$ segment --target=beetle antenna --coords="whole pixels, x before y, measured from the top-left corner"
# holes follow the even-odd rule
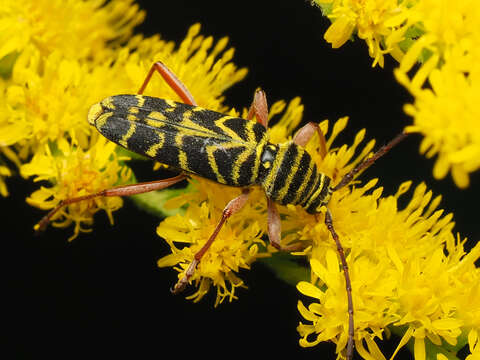
[[[399,134],[388,143],[382,147],[370,157],[365,159],[360,163],[352,170],[344,176],[341,180],[336,186],[332,188],[333,193],[334,192],[342,188],[350,183],[354,179],[355,175],[364,169],[369,167],[371,165],[377,160],[384,155],[391,149],[399,143],[406,137],[408,136],[408,133],[403,132]]]
[[[354,328],[352,288],[348,265],[346,259],[345,253],[340,241],[339,237],[334,228],[332,216],[328,207],[325,216],[325,223],[335,242],[337,247],[337,251],[340,257],[344,274],[348,304],[348,339],[346,349],[346,359],[351,360],[353,356],[354,346]],[[373,164],[377,160],[384,155],[391,149],[404,139],[408,134],[402,132],[372,155],[358,164],[355,168],[345,175],[337,185],[331,189],[334,192],[349,184],[354,178],[357,173]]]

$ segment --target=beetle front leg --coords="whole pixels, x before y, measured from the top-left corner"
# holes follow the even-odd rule
[[[316,132],[319,134],[320,140],[320,154],[323,160],[327,153],[326,142],[324,135],[317,124],[313,122],[309,122],[301,128],[296,132],[293,138],[293,142],[297,145],[304,147],[306,146]]]
[[[202,247],[194,256],[194,258],[189,266],[186,271],[183,277],[177,282],[172,290],[171,289],[172,293],[176,294],[184,290],[192,276],[193,276],[197,266],[200,262],[203,256],[212,244],[221,229],[229,217],[233,215],[243,208],[249,197],[250,191],[249,189],[244,189],[241,195],[233,199],[227,204],[222,213],[222,217],[216,226],[215,230],[207,241]]]
[[[252,120],[254,116],[256,117],[258,122],[261,123],[266,129],[268,126],[268,106],[265,93],[262,89],[257,89],[254,94],[254,98],[250,106],[249,111],[246,118],[248,120]]]

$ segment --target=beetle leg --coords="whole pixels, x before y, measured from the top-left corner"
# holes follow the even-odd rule
[[[37,233],[44,230],[55,213],[65,206],[82,201],[102,197],[123,196],[127,196],[149,192],[156,190],[160,190],[168,187],[187,178],[186,174],[181,174],[177,176],[165,179],[134,184],[125,185],[103,190],[96,193],[73,198],[69,198],[62,201],[46,215],[45,215],[35,227]]]
[[[250,106],[248,114],[246,120],[252,120],[255,115],[258,122],[262,124],[266,129],[268,126],[268,106],[265,93],[262,89],[257,89],[254,94],[254,98]]]
[[[184,290],[190,279],[193,275],[197,266],[205,253],[210,247],[228,218],[236,213],[243,208],[248,199],[250,191],[249,189],[243,189],[242,194],[235,198],[230,201],[223,210],[222,217],[216,226],[215,230],[207,241],[202,247],[194,256],[193,260],[187,269],[184,276],[177,282],[172,290],[171,289],[172,293],[176,294]]]
[[[298,243],[286,246],[282,246],[280,242],[281,238],[281,219],[274,201],[267,197],[268,209],[268,233],[270,244],[280,251],[292,252],[293,251],[298,251],[304,248],[304,244]]]
[[[163,78],[167,83],[175,92],[182,100],[186,104],[192,105],[196,106],[197,105],[193,97],[190,92],[187,88],[169,68],[161,62],[158,61],[153,64],[148,73],[143,83],[138,92],[138,94],[143,94],[144,91],[150,80],[154,72],[154,71],[158,71]]]
[[[325,136],[324,135],[317,124],[313,122],[309,122],[301,128],[296,132],[293,138],[293,142],[297,145],[304,147],[310,140],[313,136],[315,132],[318,132],[320,139],[320,154],[322,159],[326,156],[327,152]]]

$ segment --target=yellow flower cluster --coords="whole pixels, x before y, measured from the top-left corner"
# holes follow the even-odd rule
[[[244,77],[247,71],[232,65],[233,49],[227,49],[227,38],[216,41],[199,35],[200,25],[193,25],[179,48],[156,37],[131,36],[133,29],[145,16],[131,0],[96,1],[20,0],[15,3],[2,1],[0,28],[9,30],[0,35],[0,195],[8,194],[4,179],[18,169],[21,175],[47,184],[36,191],[26,200],[32,205],[48,211],[65,199],[92,193],[131,181],[132,174],[113,144],[97,134],[86,122],[88,106],[112,94],[135,93],[153,62],[161,59],[186,84],[201,107],[228,113],[222,103],[224,90]],[[400,329],[403,335],[399,348],[413,338],[416,360],[424,360],[426,343],[455,345],[463,333],[468,339],[472,360],[479,354],[480,305],[480,274],[474,263],[480,256],[480,245],[466,255],[461,240],[452,234],[452,217],[438,210],[440,197],[434,198],[423,184],[417,186],[408,205],[399,211],[398,199],[411,187],[410,183],[403,183],[395,196],[382,197],[382,188],[375,188],[376,179],[364,184],[343,188],[333,194],[329,204],[335,227],[345,248],[352,278],[355,314],[355,339],[358,352],[366,359],[384,359],[375,341],[391,330]],[[299,255],[307,256],[311,264],[312,281],[298,283],[298,290],[318,301],[306,306],[299,302],[299,311],[308,323],[299,325],[302,346],[311,346],[323,340],[336,342],[338,356],[342,358],[347,339],[348,317],[344,278],[334,245],[320,215],[315,218],[296,206],[278,206],[282,219],[284,245],[303,240],[308,246]],[[213,287],[216,291],[216,304],[237,298],[236,288],[246,286],[237,274],[260,258],[270,256],[275,250],[265,242],[267,208],[264,193],[254,188],[247,205],[227,222],[197,268],[192,280],[198,290],[188,298],[198,302]],[[157,265],[173,267],[181,278],[197,251],[211,235],[227,202],[241,191],[192,176],[190,182],[195,191],[187,191],[167,202],[172,209],[187,208],[161,222],[156,232],[170,245],[171,253],[160,259]],[[402,54],[402,40],[410,25],[423,21],[421,8],[412,1],[328,0],[333,24],[327,36],[335,46],[341,46],[355,31],[367,41],[372,57],[381,65],[385,53]],[[428,59],[413,78],[397,75],[413,91],[424,92],[422,86],[429,75],[433,89],[442,92],[448,82],[441,72],[445,64],[459,73],[449,80],[460,86],[468,86],[462,81],[479,75],[468,67],[473,57],[468,40],[452,53],[441,47],[459,37],[454,27],[451,34],[443,33],[432,22],[423,22],[425,35],[409,48],[401,63],[401,70],[407,72],[422,52]],[[349,120],[343,117],[330,128],[327,120],[318,125],[327,138],[315,134],[306,147],[321,171],[332,179],[333,185],[370,154],[374,146],[373,140],[361,147],[366,131],[360,131],[350,146],[335,147],[334,142]],[[102,208],[112,221],[112,212],[122,206],[121,198],[84,200],[61,209],[52,220],[56,227],[74,225],[73,239],[80,231],[88,231],[95,213]],[[270,117],[279,116],[279,121],[267,131],[273,143],[288,141],[302,120],[303,107],[297,97],[289,103],[277,102],[270,108]],[[176,99],[176,94],[161,80],[151,82],[146,93],[159,97]],[[457,182],[474,166],[455,168]],[[456,153],[455,161],[470,159],[471,152]],[[422,113],[416,102],[408,111]],[[433,101],[432,92],[424,98]],[[426,142],[425,149],[435,144]],[[434,32],[436,38],[425,37]],[[444,165],[437,172],[444,173]]]
[[[461,241],[452,234],[453,223],[451,215],[443,216],[443,211],[437,209],[441,197],[432,198],[432,193],[422,184],[417,186],[409,203],[404,209],[398,210],[398,199],[412,186],[409,182],[402,184],[395,196],[381,197],[381,189],[377,189],[369,195],[364,192],[375,185],[370,182],[364,186],[351,190],[336,203],[333,198],[331,205],[337,232],[345,245],[351,249],[347,257],[351,274],[355,320],[355,342],[358,353],[365,359],[385,359],[374,339],[382,340],[389,331],[404,334],[395,353],[410,340],[414,338],[414,351],[416,360],[426,360],[426,342],[439,346],[447,344],[456,346],[462,331],[469,333],[469,339],[475,339],[480,328],[478,299],[480,271],[474,266],[480,255],[480,244],[467,255],[462,247],[465,241]],[[323,230],[317,230],[312,223],[309,236],[315,236],[324,243],[320,245],[321,251],[313,251],[311,259],[312,283],[302,282],[298,284],[299,292],[318,300],[307,307],[300,301],[297,308],[308,323],[301,323],[298,330],[302,338],[299,343],[303,346],[313,346],[321,341],[330,340],[336,342],[339,355],[346,344],[348,322],[344,279],[333,246],[328,242],[328,234]],[[327,290],[319,290],[326,284]],[[308,231],[306,226],[302,232]]]
[[[237,287],[245,287],[244,282],[235,274],[241,269],[249,269],[251,263],[261,257],[270,255],[259,250],[266,248],[262,236],[266,227],[265,216],[259,216],[257,209],[259,202],[264,202],[261,191],[254,191],[245,207],[225,224],[214,242],[202,259],[196,270],[192,279],[193,283],[199,289],[187,298],[197,302],[209,291],[212,286],[216,289],[216,296],[215,307],[226,299],[230,301],[237,298],[235,292]],[[186,194],[167,202],[167,205],[175,208],[189,204],[184,214],[179,214],[166,218],[157,228],[158,235],[165,239],[171,249],[172,253],[158,260],[158,267],[175,267],[181,278],[189,265],[192,261],[195,254],[212,234],[222,214],[223,209],[229,201],[240,194],[240,189],[220,185],[201,178],[195,178],[193,183],[196,191]],[[182,244],[181,249],[175,244]]]
[[[129,168],[123,165],[120,161],[128,158],[117,157],[115,151],[116,145],[101,137],[92,141],[92,145],[86,150],[73,145],[64,139],[60,139],[56,144],[58,148],[57,154],[53,156],[51,146],[45,145],[43,152],[37,151],[30,162],[21,167],[22,174],[25,178],[34,176],[36,181],[56,179],[52,187],[42,187],[31,194],[27,201],[31,205],[44,210],[48,210],[58,205],[58,199],[67,199],[91,194],[117,183],[125,183],[131,179],[131,173]],[[85,232],[92,231],[87,227],[93,223],[93,215],[100,209],[105,210],[112,225],[113,221],[112,211],[119,209],[122,205],[122,199],[118,197],[109,197],[79,202],[68,206],[68,211],[62,208],[54,225],[58,227],[66,227],[73,223],[75,224],[74,233],[68,240],[73,240],[80,231]]]
[[[267,210],[265,194],[258,188],[253,188],[246,205],[226,223],[198,266],[192,278],[193,282],[198,289],[194,294],[188,297],[196,302],[200,300],[213,286],[216,290],[215,306],[227,299],[231,301],[237,298],[234,291],[239,287],[245,287],[244,283],[236,274],[241,269],[247,269],[256,259],[270,256],[270,252],[266,251],[266,244],[262,238],[267,227]],[[187,212],[166,218],[157,228],[157,233],[166,240],[172,252],[158,261],[159,267],[175,266],[180,279],[192,261],[195,254],[211,235],[222,216],[223,209],[230,200],[240,195],[241,189],[222,185],[199,177],[191,177],[195,178],[191,181],[196,191],[183,194],[168,201],[166,206],[176,209],[188,204]],[[300,123],[304,107],[296,97],[287,106],[282,100],[271,105],[269,119],[283,112],[278,124],[269,129],[269,135],[275,139],[285,140],[288,134]],[[238,116],[239,114],[232,110],[231,115]]]
[[[175,44],[161,40],[158,35],[148,38],[132,35],[134,26],[143,20],[144,14],[132,0],[98,1],[32,1],[4,2],[0,16],[0,28],[9,30],[0,33],[0,90],[2,94],[0,102],[0,195],[8,195],[5,179],[16,167],[24,177],[34,177],[35,181],[46,180],[53,186],[40,188],[27,201],[32,205],[46,210],[53,208],[67,198],[98,191],[130,181],[130,173],[122,158],[115,155],[115,147],[99,137],[86,120],[89,104],[93,104],[112,94],[136,93],[153,62],[160,59],[181,77],[202,106],[220,111],[226,110],[222,104],[224,90],[245,76],[246,69],[238,70],[230,61],[233,56],[233,49],[226,50],[228,39],[224,38],[217,42],[199,35],[200,28],[198,24],[191,27],[185,39],[175,51]],[[121,207],[121,199],[96,200],[70,205],[55,215],[52,221],[57,226],[75,225],[73,238],[91,224],[96,211],[103,209],[111,216],[111,212]],[[160,97],[176,99],[176,95],[161,79],[152,82],[146,91]]]
[[[469,174],[480,168],[480,131],[478,126],[480,94],[480,33],[478,25],[480,21],[480,3],[474,0],[458,1],[414,0],[314,0],[333,22],[323,37],[335,48],[340,47],[355,33],[367,43],[370,55],[374,60],[373,65],[378,64],[383,67],[383,54],[391,54],[400,64],[395,74],[399,82],[404,85],[414,97],[414,103],[406,106],[405,110],[413,119],[413,125],[406,127],[406,131],[421,133],[424,137],[419,150],[428,158],[438,155],[433,172],[435,178],[442,179],[450,172],[457,186],[463,188],[469,186]],[[419,61],[421,66],[415,66]]]
[[[425,342],[440,346],[443,342],[455,346],[463,332],[468,334],[472,353],[478,341],[477,336],[480,325],[479,281],[480,271],[474,265],[480,257],[480,243],[467,255],[462,247],[465,241],[455,237],[452,231],[454,225],[451,214],[445,215],[438,207],[442,197],[434,197],[423,183],[417,186],[409,203],[403,209],[399,209],[398,199],[410,189],[411,182],[402,183],[394,196],[382,197],[382,188],[375,188],[377,180],[334,192],[328,206],[332,213],[335,228],[347,253],[347,259],[352,280],[355,327],[355,341],[357,350],[364,359],[385,359],[374,339],[382,340],[391,331],[403,334],[397,350],[413,338],[416,360],[425,360]],[[290,206],[279,208],[283,218],[282,227],[286,235],[283,240],[287,243],[300,240],[310,241],[313,245],[304,252],[310,259],[312,278],[310,282],[299,282],[299,292],[318,300],[307,307],[300,301],[297,308],[308,323],[301,323],[298,328],[301,337],[300,346],[313,346],[321,341],[334,341],[337,345],[337,353],[341,358],[347,342],[348,317],[344,275],[338,259],[335,245],[325,225],[312,216],[306,216],[301,208]],[[307,146],[322,172],[332,177],[334,184],[367,155],[375,144],[371,140],[360,152],[359,145],[364,139],[365,131],[358,133],[352,145],[334,148],[332,144],[337,135],[345,128],[348,119],[344,118],[336,122],[326,142],[315,136]],[[323,133],[328,134],[328,121],[320,124]]]
[[[342,224],[343,208],[332,211],[341,238],[346,238],[347,247],[353,246],[347,260],[351,268],[355,313],[355,340],[358,352],[366,359],[384,358],[373,339],[382,339],[384,327],[402,336],[396,352],[409,341],[413,342],[415,359],[426,359],[426,348],[437,347],[429,354],[444,360],[448,346],[456,351],[468,341],[470,353],[468,359],[478,358],[480,293],[478,283],[480,274],[474,263],[480,256],[479,244],[467,255],[463,248],[464,242],[450,232],[453,226],[450,216],[441,217],[441,211],[437,210],[440,197],[431,200],[432,195],[421,185],[415,189],[412,199],[405,209],[399,211],[397,201],[410,185],[406,183],[401,185],[397,194],[383,199],[376,192],[360,197],[368,206],[348,215]],[[480,140],[477,123],[480,113],[477,105],[480,100],[480,30],[480,4],[472,0],[456,2],[428,0],[392,1],[360,0],[314,0],[332,22],[324,37],[334,48],[343,45],[354,33],[366,41],[374,64],[382,66],[384,54],[390,54],[400,63],[394,74],[414,97],[414,103],[405,106],[405,112],[413,117],[413,125],[405,127],[407,132],[420,132],[424,137],[419,151],[429,157],[437,156],[433,172],[436,179],[444,178],[450,171],[455,183],[461,188],[469,186],[469,174],[480,168]],[[309,324],[301,324],[298,329],[302,337],[301,344],[308,347],[327,339],[336,341],[338,354],[345,347],[347,319],[346,313],[341,319],[334,309],[342,307],[346,310],[341,276],[333,277],[330,270],[338,268],[336,257],[323,251],[311,259],[314,285],[326,285],[327,291],[322,291],[307,282],[298,285],[300,291],[319,300],[307,308],[300,302],[298,308]],[[355,226],[355,217],[362,213],[362,218]],[[363,233],[364,225],[371,233],[367,236]],[[335,193],[330,206],[335,206]],[[348,226],[345,231],[340,230],[343,225]]]
[[[58,189],[62,180],[56,177],[68,166],[64,166],[65,159],[70,157],[72,151],[85,152],[85,157],[89,157],[89,146],[96,146],[89,138],[91,132],[86,123],[86,104],[98,100],[100,91],[110,82],[103,83],[93,76],[94,62],[103,63],[103,69],[108,69],[119,44],[131,36],[134,26],[143,20],[145,14],[130,0],[111,1],[106,4],[102,1],[86,1],[38,0],[1,1],[0,24],[0,93],[0,165],[0,191],[5,197],[8,193],[4,179],[16,168],[25,176],[38,176],[38,179],[48,180]],[[59,189],[59,193],[53,193],[44,204],[35,203],[42,208],[54,207],[68,193]],[[58,169],[51,168],[50,177],[45,175],[46,159],[52,159],[58,156],[61,160]],[[36,169],[30,156],[44,154],[44,162],[40,165],[36,156],[35,161],[40,166]],[[104,80],[113,75],[107,72],[102,74]],[[77,225],[82,221],[91,221],[91,219],[76,219]],[[57,144],[67,138],[68,144]],[[93,170],[103,172],[102,167]],[[68,148],[68,154],[61,153]],[[117,161],[112,158],[105,161]],[[110,154],[111,150],[105,149]]]
[[[145,11],[139,11],[138,5],[134,4],[134,0],[109,1],[45,0],[20,0],[16,1],[2,0],[0,4],[1,8],[0,19],[0,60],[7,56],[17,56],[27,48],[34,47],[40,52],[42,56],[47,56],[56,51],[60,51],[68,59],[85,59],[90,57],[94,60],[100,61],[111,55],[117,47],[131,37],[134,27],[143,21],[145,15]]]
[[[331,19],[332,23],[324,36],[325,40],[331,44],[334,49],[340,47],[356,33],[358,37],[366,41],[369,51],[370,56],[374,59],[373,66],[378,63],[382,68],[384,64],[384,54],[390,54],[394,56],[401,56],[402,52],[401,47],[401,43],[404,38],[404,34],[408,27],[399,15],[404,13],[409,7],[412,1],[390,0],[314,0],[313,2],[320,6],[326,15]]]
[[[352,281],[355,316],[355,339],[357,351],[366,359],[385,359],[376,342],[393,331],[403,334],[397,351],[411,339],[415,341],[415,355],[418,360],[425,360],[426,343],[455,345],[463,331],[468,333],[472,349],[476,347],[480,304],[473,304],[478,297],[480,273],[473,263],[480,257],[480,245],[467,255],[463,249],[463,242],[453,236],[452,214],[445,215],[438,207],[442,197],[434,197],[423,183],[417,186],[409,203],[404,209],[399,210],[398,199],[412,187],[410,182],[403,183],[394,196],[382,197],[382,188],[374,188],[378,180],[374,179],[363,185],[342,189],[334,193],[328,206],[333,215],[335,227],[345,248]],[[343,351],[347,343],[348,317],[344,275],[338,259],[335,245],[322,219],[309,215],[299,206],[277,206],[282,217],[283,245],[304,240],[308,246],[306,250],[296,254],[307,256],[310,260],[312,275],[311,281],[298,283],[299,292],[318,300],[307,307],[300,301],[297,308],[308,323],[301,323],[298,328],[301,346],[313,346],[322,341],[336,342],[338,357],[344,357]],[[240,269],[248,269],[255,260],[269,256],[276,251],[261,240],[266,231],[266,205],[263,193],[255,188],[250,199],[242,210],[228,221],[198,266],[191,280],[198,289],[188,298],[198,301],[213,287],[216,291],[216,305],[227,299],[231,301],[237,297],[236,288],[246,286],[237,274]],[[194,255],[213,232],[227,202],[240,194],[240,190],[199,178],[192,181],[196,191],[183,194],[167,202],[171,208],[188,207],[184,213],[168,217],[158,226],[157,233],[165,238],[172,252],[158,261],[160,267],[174,267],[182,278]],[[321,172],[331,177],[334,184],[370,153],[374,146],[373,140],[360,147],[365,137],[365,130],[360,131],[350,146],[333,147],[334,141],[347,125],[348,119],[343,117],[334,124],[327,139],[315,135],[307,145]],[[286,109],[283,102],[274,103],[270,115],[283,113],[281,119],[267,131],[272,142],[286,141],[301,120],[303,108],[298,99],[293,99]],[[329,134],[329,121],[319,124],[323,134]]]
[[[478,123],[480,112],[478,105],[480,101],[480,31],[478,25],[480,21],[480,3],[473,1],[450,2],[427,0],[422,0],[406,14],[406,19],[414,19],[422,24],[422,34],[408,50],[395,73],[398,79],[411,93],[415,98],[414,103],[405,107],[405,111],[414,119],[413,125],[406,128],[407,131],[421,133],[424,137],[419,151],[427,157],[437,156],[433,174],[436,179],[444,178],[450,171],[456,186],[463,188],[469,186],[469,174],[480,169],[480,130]],[[417,59],[423,59],[421,66],[411,76],[411,70]]]

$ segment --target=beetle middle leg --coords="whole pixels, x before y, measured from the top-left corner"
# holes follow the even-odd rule
[[[210,247],[221,229],[229,217],[233,215],[243,208],[249,197],[250,191],[249,189],[243,189],[242,194],[235,198],[230,201],[223,210],[222,217],[216,226],[214,231],[210,237],[207,241],[202,247],[194,256],[194,258],[187,269],[184,276],[177,282],[172,290],[171,289],[172,293],[176,294],[184,290],[190,279],[193,275],[198,264],[200,263],[201,259],[205,253]]]
[[[281,244],[281,219],[275,204],[275,202],[267,197],[267,201],[268,225],[268,235],[270,243],[273,246],[278,250],[288,252],[298,251],[302,250],[305,246],[301,242],[285,246]]]
[[[203,246],[194,256],[194,258],[186,271],[184,276],[173,286],[172,293],[176,294],[184,290],[195,271],[202,258],[210,247],[228,218],[240,210],[245,204],[248,199],[250,191],[244,188],[241,195],[231,200],[226,206],[223,211],[222,216],[211,236]],[[197,105],[189,90],[167,66],[160,62],[155,62],[151,67],[143,83],[138,92],[139,94],[143,93],[151,78],[154,72],[157,71],[167,83],[177,94],[181,98],[184,103],[191,105]],[[266,126],[268,119],[268,113],[265,94],[262,90],[257,90],[249,112],[249,120],[256,116],[259,122]]]

